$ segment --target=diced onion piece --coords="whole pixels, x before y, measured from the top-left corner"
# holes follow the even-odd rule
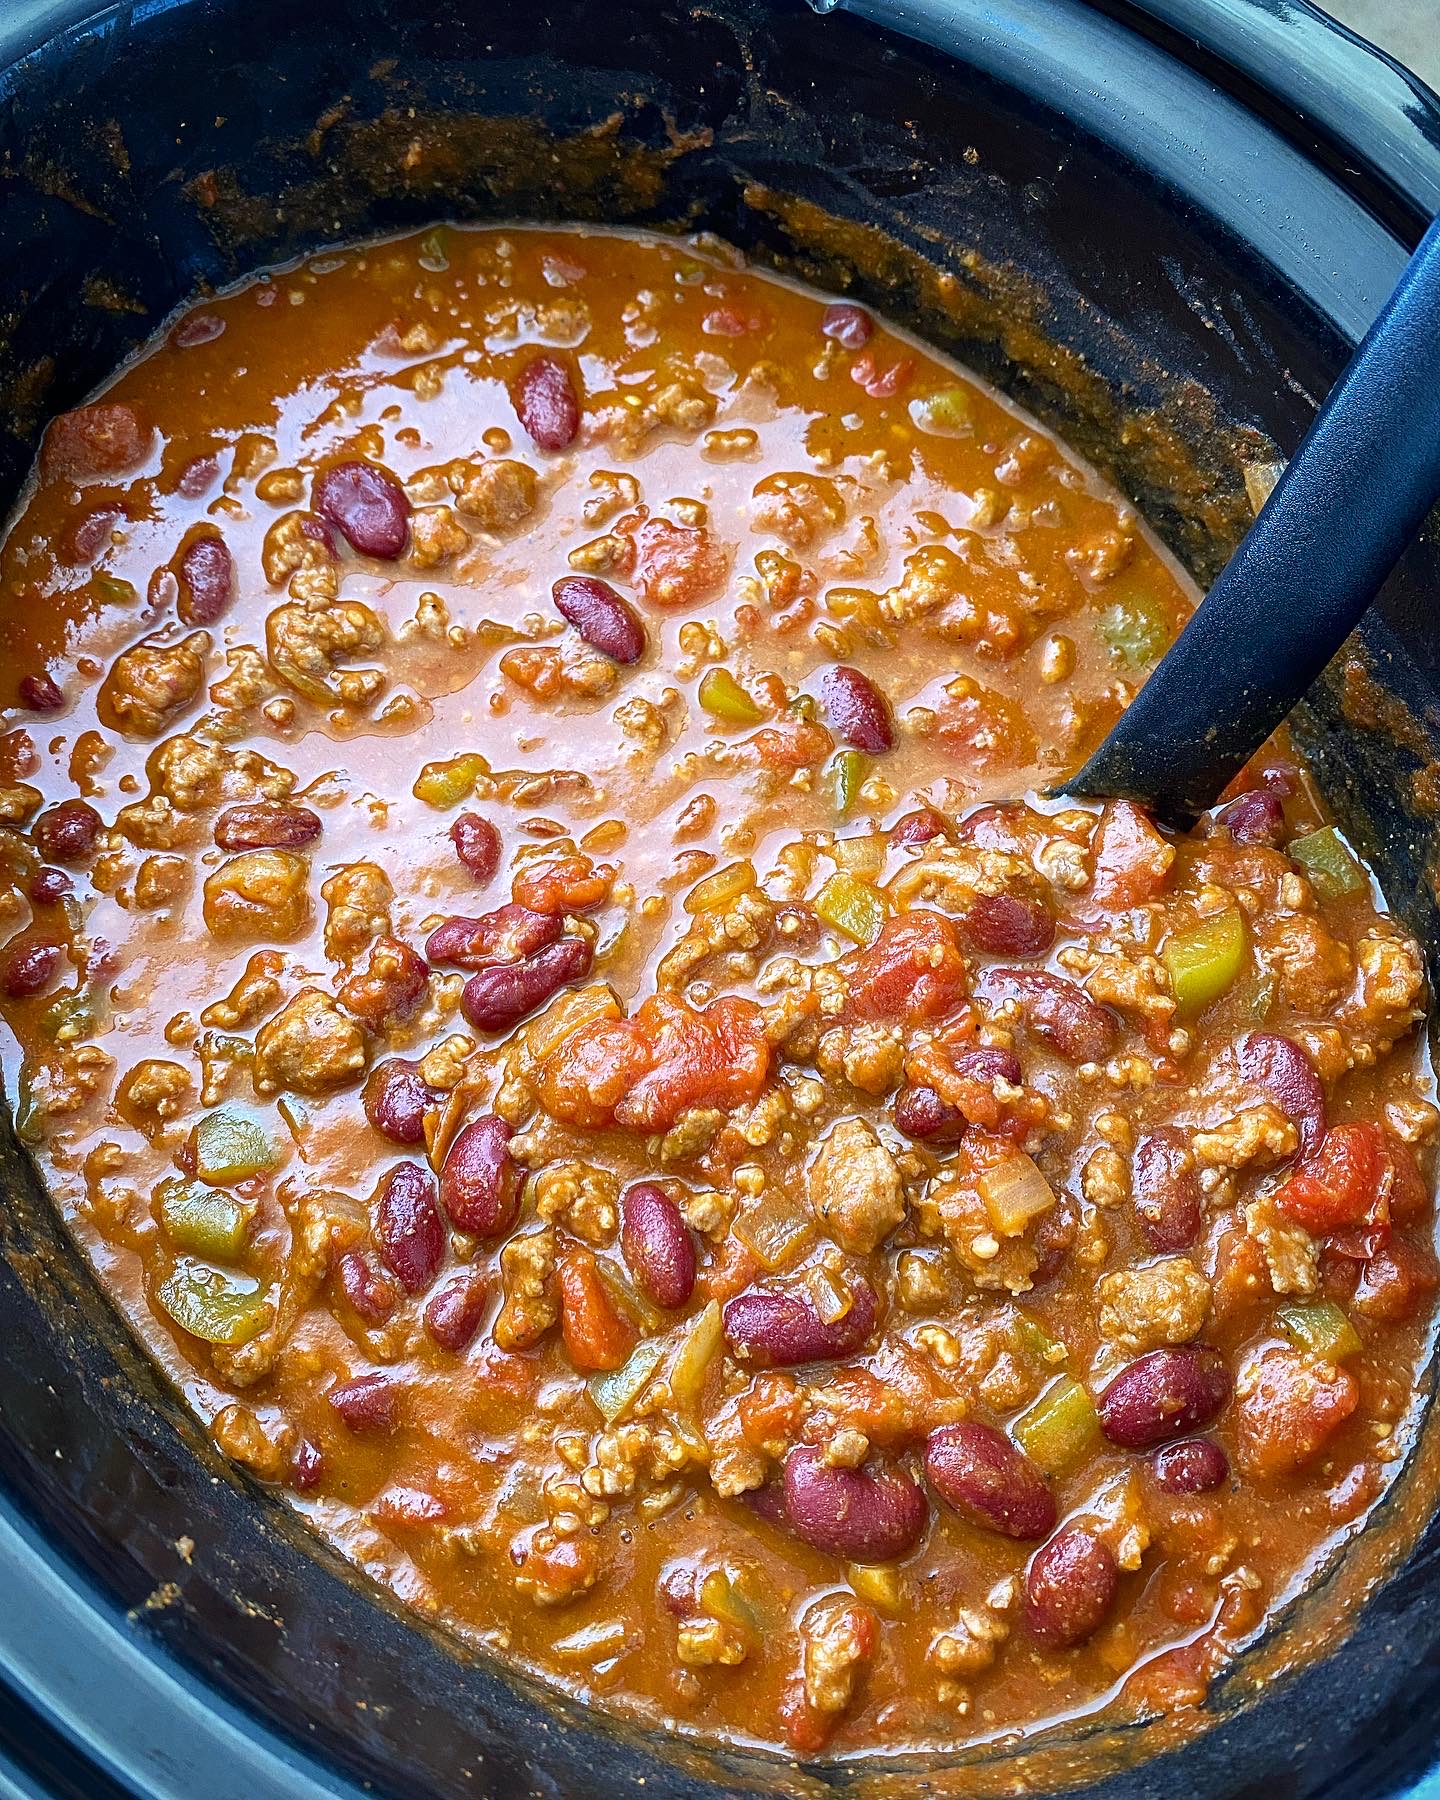
[[[854,1305],[854,1293],[851,1287],[830,1269],[821,1266],[811,1271],[806,1280],[806,1285],[822,1322],[828,1325],[836,1323],[847,1315]]]
[[[815,1236],[814,1220],[797,1203],[778,1188],[768,1188],[758,1203],[737,1218],[732,1228],[735,1236],[751,1250],[767,1272],[776,1272],[790,1265]]]
[[[680,1405],[692,1407],[698,1403],[710,1365],[723,1344],[723,1322],[719,1302],[711,1301],[691,1322],[670,1368],[669,1383],[673,1396]]]
[[[576,1030],[596,1019],[620,1019],[623,1009],[612,988],[607,983],[593,983],[583,988],[563,992],[524,1027],[524,1041],[530,1056],[537,1064],[544,1061]]]
[[[847,1566],[846,1578],[855,1595],[886,1616],[897,1617],[902,1613],[903,1595],[901,1573],[894,1564],[868,1565],[852,1563]]]
[[[1017,1152],[1004,1162],[984,1173],[978,1183],[979,1191],[992,1225],[1002,1237],[1020,1236],[1031,1222],[1056,1204],[1055,1194],[1033,1159],[1025,1152]]]

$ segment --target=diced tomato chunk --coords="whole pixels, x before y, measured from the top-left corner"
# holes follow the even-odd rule
[[[976,770],[992,770],[1033,764],[1038,754],[1037,740],[1020,704],[1009,696],[986,687],[965,675],[951,682],[937,711],[937,730],[946,747]]]
[[[1271,1347],[1243,1370],[1234,1407],[1236,1449],[1241,1472],[1255,1480],[1292,1474],[1312,1459],[1357,1407],[1359,1396],[1358,1384],[1348,1371],[1328,1363],[1313,1361],[1289,1347]]]
[[[1402,1225],[1425,1215],[1430,1209],[1431,1194],[1412,1148],[1392,1134],[1386,1133],[1385,1149],[1393,1174],[1389,1197],[1389,1211],[1393,1220]]]
[[[1369,1122],[1332,1126],[1315,1154],[1301,1162],[1275,1196],[1276,1204],[1311,1232],[1323,1233],[1363,1224],[1374,1226],[1381,1222],[1374,1217],[1377,1202],[1383,1204],[1389,1175],[1384,1135],[1379,1127]]]
[[[1128,801],[1118,800],[1107,803],[1094,839],[1094,870],[1089,896],[1101,906],[1124,909],[1144,903],[1162,891],[1175,858],[1175,851],[1138,806]]]
[[[1366,1317],[1397,1324],[1413,1317],[1440,1285],[1433,1254],[1404,1240],[1396,1239],[1383,1245],[1361,1266],[1353,1297],[1354,1310]]]
[[[873,944],[843,960],[842,969],[847,979],[846,1017],[913,1024],[942,1015],[963,998],[966,990],[966,967],[953,922],[939,913],[918,910],[886,921]]]
[[[589,856],[577,853],[534,863],[516,877],[512,889],[514,901],[536,913],[551,916],[582,913],[601,905],[609,898],[617,872],[612,864],[595,864]]]
[[[575,1248],[562,1259],[557,1270],[561,1299],[563,1340],[572,1365],[580,1373],[616,1369],[624,1363],[637,1341],[634,1329],[618,1314],[598,1271],[594,1256],[587,1250]]]
[[[700,1011],[667,994],[652,995],[629,1021],[595,1020],[573,1033],[557,1048],[541,1075],[541,1098],[552,1117],[593,1129],[611,1120],[629,1129],[650,1132],[667,1130],[685,1110],[706,1105],[728,1110],[757,1099],[770,1071],[771,1052],[759,1007],[744,997],[722,996]]]
[[[633,579],[646,602],[665,607],[691,606],[722,587],[728,573],[728,557],[703,527],[675,523],[659,518],[648,518],[634,527],[635,559]]]

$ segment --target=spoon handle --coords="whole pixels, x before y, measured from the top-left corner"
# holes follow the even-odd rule
[[[1440,494],[1440,223],[1437,218],[1410,260],[1399,283],[1331,392],[1248,533],[1187,625],[1098,749],[1059,792],[1071,796],[1133,798],[1177,825],[1187,825],[1208,806],[1299,700],[1353,629]]]

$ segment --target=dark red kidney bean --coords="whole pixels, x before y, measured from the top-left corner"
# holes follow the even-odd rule
[[[429,962],[477,968],[525,957],[557,941],[564,925],[561,917],[538,913],[518,903],[509,903],[478,918],[455,916],[447,919],[429,935],[424,950]]]
[[[180,321],[170,334],[170,342],[179,348],[194,347],[212,341],[222,335],[226,327],[226,320],[213,314],[195,313]]]
[[[219,461],[214,455],[203,455],[191,459],[183,468],[176,482],[177,491],[186,498],[198,498],[219,478]]]
[[[452,825],[450,835],[459,859],[477,882],[488,883],[498,871],[502,853],[501,835],[494,823],[476,814],[467,812],[459,815]]]
[[[440,1175],[440,1199],[454,1227],[475,1236],[491,1238],[509,1232],[518,1213],[523,1173],[510,1156],[508,1149],[512,1128],[496,1115],[486,1114],[468,1123],[452,1142]]]
[[[360,554],[392,560],[402,554],[408,541],[411,504],[400,482],[387,471],[367,462],[353,461],[337,464],[321,474],[314,485],[313,510],[334,525]]]
[[[420,1144],[424,1139],[424,1117],[426,1109],[438,1101],[439,1095],[422,1080],[417,1063],[393,1058],[378,1063],[368,1076],[362,1095],[362,1107],[371,1125],[391,1142],[407,1145]]]
[[[919,1141],[945,1144],[958,1142],[970,1123],[959,1109],[942,1098],[936,1090],[926,1085],[903,1088],[896,1097],[894,1116],[896,1127],[910,1137]]]
[[[149,454],[155,437],[153,426],[134,408],[122,402],[98,402],[58,416],[50,422],[42,444],[40,463],[50,477],[79,479],[128,473]]]
[[[393,1432],[398,1422],[397,1394],[395,1386],[387,1377],[379,1374],[369,1374],[335,1386],[326,1395],[327,1401],[348,1427],[357,1432]]]
[[[1113,1554],[1102,1540],[1079,1526],[1066,1526],[1034,1555],[1025,1578],[1024,1618],[1031,1635],[1048,1648],[1066,1648],[1084,1641],[1098,1629],[1111,1608],[1118,1586],[1118,1570]]]
[[[1138,1221],[1149,1248],[1160,1253],[1174,1253],[1188,1248],[1198,1237],[1203,1220],[1203,1197],[1194,1158],[1187,1153],[1184,1134],[1175,1127],[1162,1127],[1138,1141],[1132,1161],[1132,1194]]]
[[[427,1302],[423,1314],[424,1324],[429,1334],[440,1348],[457,1355],[468,1346],[478,1331],[484,1311],[487,1295],[486,1283],[476,1271],[466,1271],[443,1285]]]
[[[339,1258],[336,1269],[340,1289],[346,1301],[358,1316],[368,1324],[377,1325],[385,1323],[392,1315],[399,1300],[393,1284],[378,1271],[365,1253],[351,1250],[346,1252]]]
[[[42,867],[32,876],[26,892],[32,904],[38,907],[53,905],[73,892],[73,882],[65,872],[57,868]]]
[[[62,708],[65,703],[64,694],[58,685],[47,672],[25,674],[17,685],[21,704],[34,711],[53,711]]]
[[[860,349],[869,342],[874,330],[873,322],[867,311],[852,303],[838,302],[827,306],[822,316],[821,333],[849,349]]]
[[[695,1286],[697,1262],[694,1241],[674,1200],[654,1183],[640,1183],[628,1189],[621,1200],[621,1248],[628,1267],[638,1286],[657,1305],[673,1309],[687,1304]]]
[[[0,976],[0,987],[9,998],[26,998],[38,994],[50,984],[64,954],[62,946],[54,942],[33,939],[6,947],[3,972]]]
[[[784,1464],[783,1487],[787,1521],[794,1533],[814,1548],[845,1560],[871,1564],[893,1560],[906,1554],[918,1542],[928,1520],[928,1507],[921,1487],[900,1470],[881,1466],[833,1467],[825,1463],[822,1450],[804,1444],[791,1451]]]
[[[219,620],[228,609],[235,595],[234,563],[228,547],[218,534],[208,533],[197,537],[185,547],[180,556],[177,573],[179,588],[177,607],[180,619],[189,626],[208,626]]]
[[[103,824],[99,813],[85,801],[71,798],[38,815],[32,824],[31,835],[35,846],[46,860],[67,864],[83,862],[94,850]]]
[[[830,1323],[822,1320],[813,1302],[804,1293],[748,1292],[731,1299],[723,1309],[723,1332],[735,1356],[756,1365],[787,1366],[842,1357],[858,1349],[873,1329],[878,1308],[874,1291],[863,1279],[848,1277],[854,1304],[841,1318]]]
[[[644,654],[647,642],[644,625],[632,607],[605,581],[585,576],[569,576],[556,581],[552,588],[552,599],[558,611],[579,633],[584,641],[622,665],[634,663]]]
[[[1151,1459],[1151,1471],[1156,1482],[1169,1492],[1186,1495],[1213,1491],[1222,1485],[1229,1476],[1230,1466],[1225,1451],[1211,1439],[1194,1438],[1170,1444],[1156,1451]]]
[[[978,895],[964,915],[961,926],[975,948],[991,954],[1027,957],[1039,955],[1049,947],[1055,935],[1055,921],[1042,901],[1004,893],[996,895]]]
[[[238,803],[224,810],[215,821],[214,840],[219,848],[228,852],[273,848],[300,849],[316,841],[322,833],[322,821],[316,813],[304,807],[277,800]]]
[[[376,1214],[376,1236],[382,1261],[410,1294],[429,1288],[443,1262],[449,1237],[436,1200],[436,1181],[430,1171],[413,1162],[402,1162],[387,1174]]]
[[[743,1497],[744,1502],[754,1512],[772,1524],[788,1527],[790,1522],[785,1502],[783,1481],[772,1481],[757,1489],[747,1491]]]
[[[1223,1355],[1211,1347],[1193,1345],[1153,1350],[1130,1364],[1110,1382],[1096,1403],[1105,1437],[1123,1449],[1141,1449],[1209,1426],[1232,1396],[1233,1381]]]
[[[1017,1002],[1027,1025],[1070,1062],[1099,1062],[1111,1053],[1119,1037],[1116,1020],[1073,982],[1045,971],[992,967],[981,971],[976,990],[991,1005]]]
[[[840,664],[826,671],[821,682],[821,694],[829,723],[840,738],[853,747],[871,754],[879,754],[894,747],[894,727],[888,702],[871,680],[859,670]]]
[[[517,963],[497,964],[477,970],[466,982],[461,992],[461,1011],[472,1026],[481,1031],[502,1031],[510,1028],[569,983],[586,976],[593,962],[593,947],[587,939],[569,935]]]
[[[309,1492],[319,1485],[325,1473],[324,1454],[309,1438],[300,1440],[293,1453],[290,1471],[290,1485],[298,1492]]]
[[[1285,830],[1283,806],[1277,794],[1261,787],[1242,795],[1221,810],[1217,816],[1236,844],[1277,846],[1282,840]]]
[[[1325,1098],[1319,1077],[1307,1054],[1290,1039],[1272,1032],[1251,1032],[1238,1047],[1238,1064],[1242,1079],[1267,1092],[1296,1127],[1299,1135],[1299,1154],[1306,1158],[1317,1152],[1327,1130]]]
[[[663,1605],[675,1617],[684,1619],[696,1616],[700,1611],[698,1596],[698,1572],[693,1564],[686,1562],[673,1562],[664,1567],[657,1581],[657,1593]],[[753,1497],[753,1489],[746,1499]]]
[[[537,447],[548,452],[567,449],[579,433],[580,407],[570,370],[558,357],[542,353],[531,359],[520,373],[512,397],[520,423]]]
[[[1260,781],[1263,786],[1283,799],[1295,795],[1299,786],[1298,770],[1292,765],[1282,762],[1276,762],[1266,765],[1260,772]]]
[[[930,1433],[925,1446],[925,1471],[930,1484],[946,1503],[977,1524],[1019,1540],[1044,1538],[1054,1527],[1057,1515],[1054,1499],[1038,1467],[1001,1432],[972,1421],[938,1428]]]
[[[961,1052],[951,1058],[952,1066],[958,1076],[991,1084],[999,1080],[1013,1086],[1021,1085],[1023,1078],[1022,1066],[1014,1050],[995,1046],[977,1046]]]
[[[949,824],[942,815],[929,807],[921,807],[904,815],[891,827],[888,835],[891,845],[898,847],[923,845],[937,837],[947,835],[949,830]]]
[[[1064,1266],[1077,1236],[1077,1223],[1074,1209],[1068,1197],[1062,1195],[1055,1206],[1044,1213],[1031,1229],[1029,1235],[1031,1247],[1038,1259],[1032,1275],[1032,1284],[1038,1288],[1055,1278]]]
[[[116,528],[127,518],[124,510],[116,504],[103,504],[92,508],[79,518],[61,538],[59,552],[62,560],[73,566],[92,562],[113,540]]]

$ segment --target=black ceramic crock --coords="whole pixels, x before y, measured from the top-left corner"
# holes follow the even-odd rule
[[[81,399],[189,293],[329,243],[449,217],[578,217],[720,232],[761,258],[860,296],[967,358],[1095,457],[1138,501],[1203,580],[1247,520],[1240,466],[1290,449],[1440,201],[1440,102],[1407,74],[1296,0],[860,0],[828,12],[785,0],[141,0],[100,11],[80,0],[0,0],[0,511],[12,504],[47,416]],[[866,1774],[705,1751],[611,1727],[412,1623],[216,1457],[101,1300],[8,1132],[0,1143],[0,1795],[159,1800],[316,1800],[316,1796],[689,1797],[849,1789]],[[1337,1649],[1289,1680],[1238,1673],[1211,1696],[1212,1726],[1156,1760],[1148,1729],[1071,1735],[1078,1752],[1120,1750],[1105,1795],[1363,1799],[1429,1788],[1440,1750],[1440,1610],[1430,1590],[1440,1531],[1432,1525]],[[1436,945],[1433,757],[1440,744],[1440,533],[1433,524],[1301,720],[1324,785],[1413,929]],[[922,1795],[945,1760],[905,1765],[884,1791]],[[1417,1492],[1438,1461],[1432,1430],[1396,1490]],[[1302,1604],[1278,1629],[1298,1636],[1311,1618]],[[1336,495],[1337,533],[1354,497]]]

